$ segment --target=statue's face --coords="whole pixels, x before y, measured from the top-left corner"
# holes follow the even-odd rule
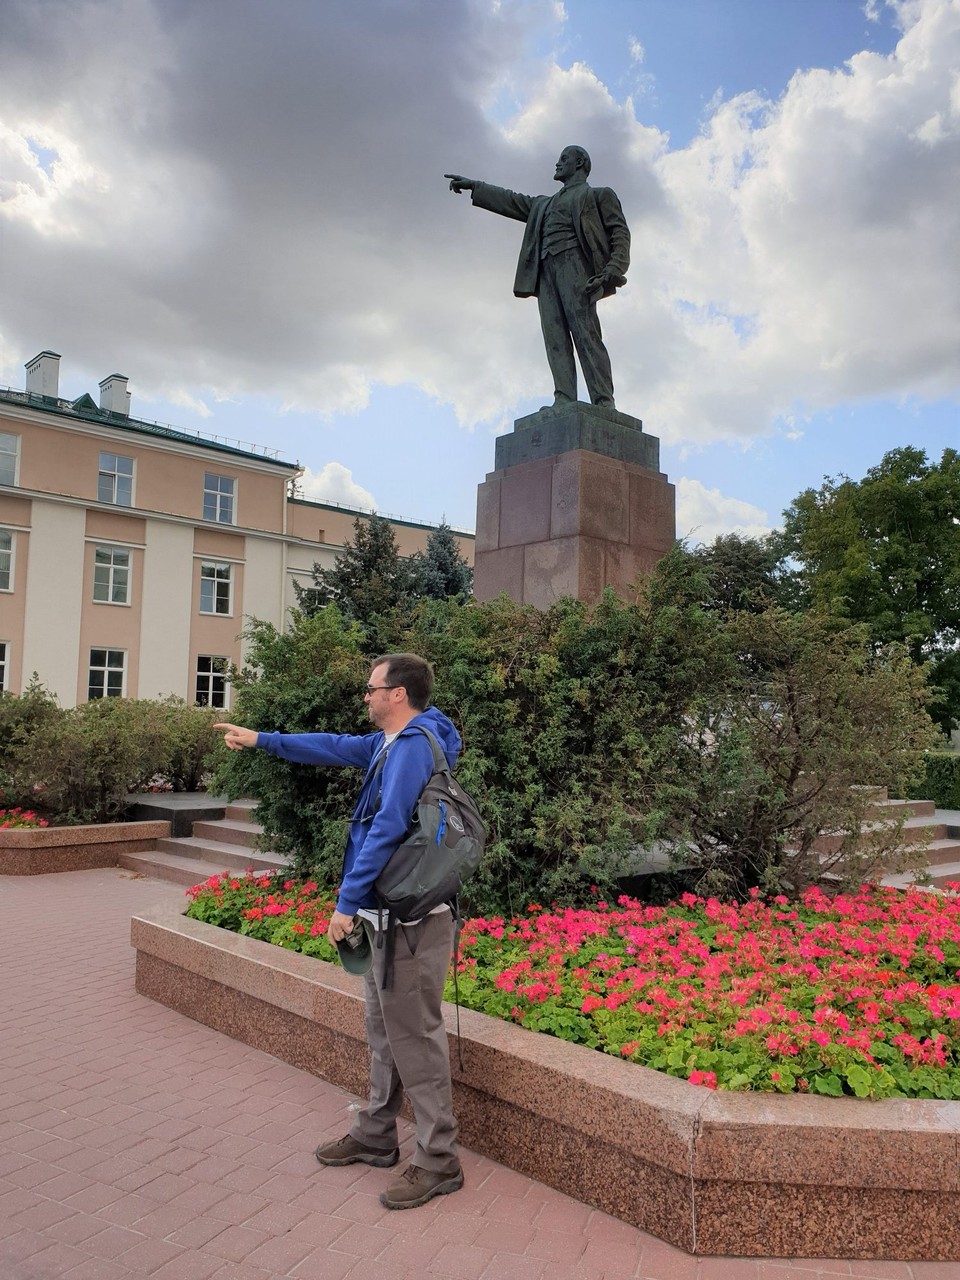
[[[561,154],[557,162],[555,172],[555,180],[564,181],[572,176],[576,173],[578,166],[578,156],[576,152],[570,149],[565,149]]]

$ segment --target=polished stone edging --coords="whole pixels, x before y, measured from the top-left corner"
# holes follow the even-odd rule
[[[157,839],[169,837],[171,824],[166,821],[140,821],[55,827],[0,830],[0,875],[33,875],[117,866],[121,854],[134,853],[155,849]]]
[[[705,1255],[960,1260],[960,1102],[838,1099],[716,1092],[467,1010],[461,1010],[463,1071],[457,1069],[454,1008],[444,1006],[454,1071],[455,1104],[464,1145],[694,1253]],[[367,1083],[361,983],[335,966],[191,919],[168,906],[133,917],[131,939],[137,951],[137,991],[182,1013],[360,1095]]]

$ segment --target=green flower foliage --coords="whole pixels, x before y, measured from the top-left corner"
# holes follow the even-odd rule
[[[684,894],[680,901],[656,907],[621,897],[614,907],[593,894],[588,907],[546,909],[534,902],[520,915],[467,918],[460,941],[457,986],[448,978],[446,995],[477,1011],[711,1088],[836,1096],[960,1099],[960,984],[960,883],[946,895],[865,888],[854,895],[830,897],[811,888],[797,902],[753,890],[742,904]],[[233,875],[226,871],[190,889],[187,916],[329,962],[337,957],[325,935],[335,903],[330,889],[281,874]]]

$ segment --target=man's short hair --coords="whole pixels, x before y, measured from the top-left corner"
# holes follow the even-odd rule
[[[389,684],[404,687],[410,705],[418,711],[424,711],[430,703],[434,687],[434,673],[431,664],[420,656],[410,653],[393,653],[379,656],[372,661],[370,671],[385,663],[387,667],[386,679]]]
[[[570,145],[565,149],[577,153],[582,159],[582,165],[585,175],[588,177],[591,169],[591,160],[589,155],[585,148],[577,145]]]

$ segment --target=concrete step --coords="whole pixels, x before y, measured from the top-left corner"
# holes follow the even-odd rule
[[[871,805],[867,812],[866,817],[868,821],[883,821],[891,817],[895,817],[902,810],[907,810],[915,818],[931,818],[935,812],[935,802],[931,800],[917,800],[884,800]]]
[[[218,821],[205,821],[195,822],[193,826],[193,838],[229,843],[238,846],[252,848],[261,833],[259,824],[245,820],[226,817]]]
[[[228,803],[225,812],[225,818],[250,822],[255,820],[255,812],[259,802],[255,799],[243,797]]]
[[[914,816],[904,821],[901,840],[903,845],[938,841],[946,838],[947,832],[945,824],[936,822],[925,816]],[[842,844],[844,837],[830,833],[822,833],[814,843],[814,850],[822,855],[828,855],[836,852]],[[880,822],[867,822],[862,829],[866,833],[883,829],[884,824]]]
[[[943,889],[947,882],[960,881],[960,860],[942,863],[927,868],[932,884],[928,887]],[[880,882],[883,886],[898,888],[907,888],[913,886],[913,877],[909,874],[901,874],[884,877]]]
[[[256,870],[271,869],[281,865],[288,865],[290,860],[287,856],[269,851],[254,850],[227,842],[194,837],[158,839],[157,844],[158,851],[213,864],[219,869],[235,869],[243,871],[249,868]]]
[[[948,836],[945,838],[932,841],[925,851],[926,861],[931,865],[938,866],[960,860],[960,839]]]
[[[200,859],[157,850],[158,851],[120,855],[118,859],[119,865],[148,876],[181,884],[189,887],[200,883],[224,871],[242,874],[242,869]],[[283,864],[276,862],[258,869],[265,870],[280,869]]]

